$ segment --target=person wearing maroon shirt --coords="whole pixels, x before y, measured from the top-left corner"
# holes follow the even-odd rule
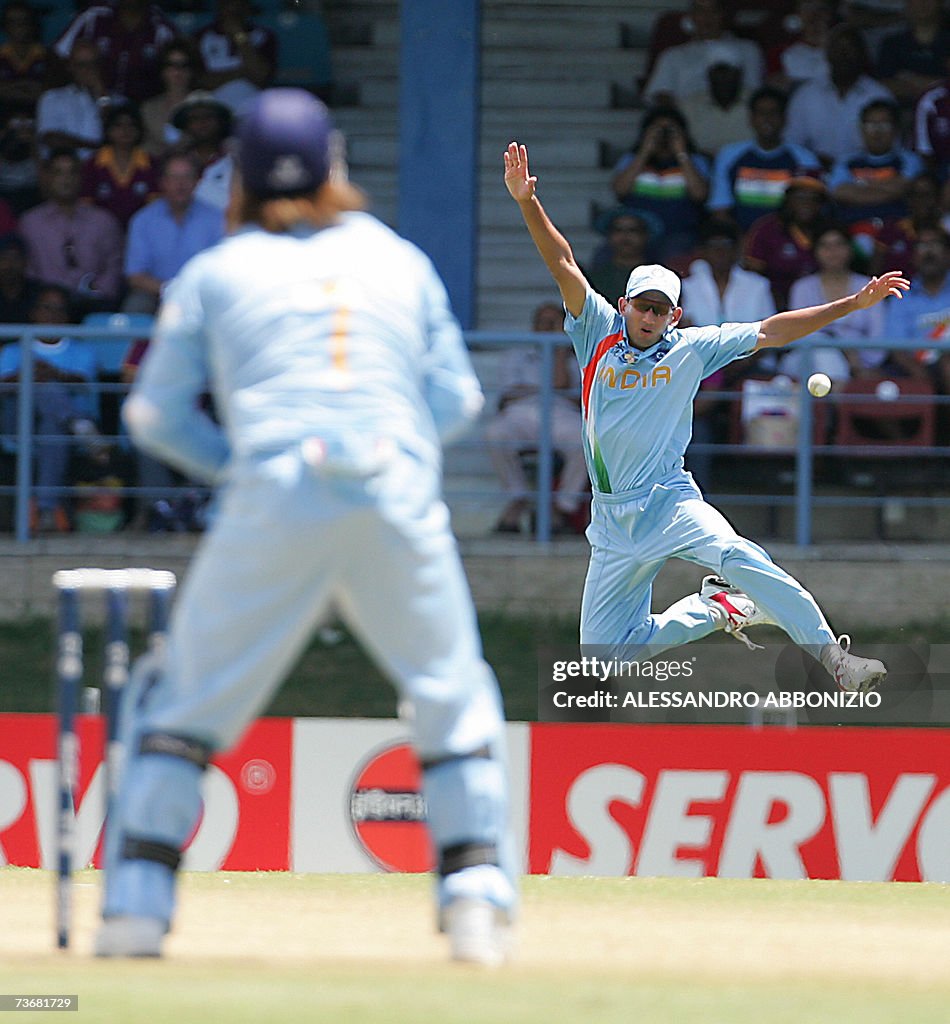
[[[819,179],[803,176],[789,179],[782,204],[778,211],[755,220],[749,228],[744,240],[742,261],[744,268],[763,275],[770,280],[777,309],[787,307],[789,290],[792,283],[800,277],[816,272],[818,268],[813,249],[815,239],[824,221],[824,208],[827,198],[827,189]]]
[[[256,92],[271,83],[277,66],[277,38],[269,28],[253,23],[250,17],[252,8],[249,0],[217,0],[215,22],[196,33],[195,40],[205,68],[202,86],[234,109]]]
[[[932,173],[924,172],[911,178],[904,197],[908,212],[906,216],[884,225],[876,239],[877,244],[871,261],[870,274],[881,274],[885,267],[899,269],[908,277],[913,277],[917,270],[914,256],[915,246],[920,230],[939,225],[941,218],[941,188],[938,180]]]
[[[101,57],[109,91],[139,103],[161,91],[159,51],[177,35],[175,27],[164,15],[160,8],[144,0],[117,0],[115,6],[94,4],[77,15],[53,47],[60,56],[67,57],[78,39],[90,39],[95,42]]]
[[[2,26],[5,40],[0,47],[0,101],[10,116],[33,117],[40,93],[50,84],[51,77],[55,72],[64,73],[55,54],[41,42],[38,11],[24,0],[11,0],[3,7]]]
[[[915,109],[914,120],[913,147],[925,160],[942,181],[946,181],[950,176],[950,77],[942,83],[925,92],[920,98]]]
[[[159,192],[159,173],[155,162],[142,146],[144,126],[139,109],[130,103],[109,108],[104,118],[104,137],[106,141],[83,165],[81,196],[114,214],[125,230],[131,217]]]

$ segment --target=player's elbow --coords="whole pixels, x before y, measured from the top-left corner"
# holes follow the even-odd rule
[[[780,348],[786,346],[801,336],[789,331],[777,317],[769,317],[761,323],[756,343],[755,349],[772,348]]]

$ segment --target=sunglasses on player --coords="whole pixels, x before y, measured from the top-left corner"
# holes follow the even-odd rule
[[[639,313],[644,314],[651,312],[658,317],[663,317],[668,315],[672,310],[672,306],[666,303],[639,298],[634,298],[628,300]]]

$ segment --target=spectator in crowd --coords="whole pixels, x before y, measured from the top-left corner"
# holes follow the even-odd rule
[[[707,84],[703,92],[683,98],[678,105],[691,129],[693,141],[702,152],[711,155],[723,146],[744,139],[748,130],[747,107],[749,91],[745,84],[742,63],[737,51],[727,44],[709,50],[706,76]]]
[[[858,310],[844,319],[834,322],[814,337],[829,345],[807,351],[794,347],[779,358],[778,372],[799,380],[807,369],[826,373],[833,381],[844,381],[850,378],[875,376],[887,357],[887,351],[882,348],[843,349],[837,346],[850,341],[878,341],[884,337],[884,306],[880,303],[874,307]],[[829,223],[817,234],[814,249],[818,272],[800,278],[792,284],[789,295],[789,309],[799,309],[844,298],[860,290],[868,281],[867,277],[853,271],[855,252],[847,227],[842,224]]]
[[[68,59],[67,69],[71,80],[67,85],[46,90],[39,98],[36,119],[36,132],[41,156],[45,158],[53,149],[74,148],[83,160],[102,142],[102,112],[111,100],[105,85],[98,52],[93,41],[79,40],[75,45]]]
[[[727,222],[709,221],[703,228],[701,245],[698,257],[690,263],[688,275],[683,279],[681,301],[684,312],[681,322],[684,326],[720,325],[724,323],[745,323],[765,319],[777,312],[769,280],[760,274],[742,268],[739,264],[740,246],[740,234],[736,226]]]
[[[793,37],[770,48],[766,56],[768,84],[788,92],[804,82],[827,78],[829,71],[826,48],[833,17],[832,5],[828,0],[798,0],[795,6],[794,20],[796,28]]]
[[[647,111],[642,119],[640,135],[629,152],[620,159],[614,169],[611,185],[617,200],[636,212],[653,216],[662,224],[663,231],[656,257],[666,263],[692,250],[696,243],[704,204],[708,195],[709,161],[696,148],[690,137],[685,117],[675,108],[660,106]]]
[[[17,115],[6,115],[0,106],[0,195],[18,215],[40,202],[39,181],[39,169],[36,157],[37,148],[34,118]]]
[[[905,197],[911,179],[923,171],[923,162],[917,154],[902,147],[899,141],[899,110],[893,102],[875,99],[862,110],[860,127],[863,141],[861,150],[836,163],[828,177],[827,182],[840,217],[848,227],[868,267],[874,254],[878,237],[887,225],[901,219],[907,212]]]
[[[881,274],[885,268],[901,269],[905,277],[913,277],[915,273],[914,248],[921,228],[938,226],[941,218],[940,196],[942,187],[936,177],[927,171],[914,176],[908,184],[905,197],[908,214],[896,221],[890,221],[883,225],[876,238],[875,252],[872,257],[871,274]]]
[[[630,272],[637,265],[653,261],[648,248],[651,241],[652,227],[645,217],[625,207],[616,207],[601,215],[594,226],[605,236],[605,244],[597,251],[585,273],[592,287],[611,302],[615,302],[619,296],[623,295]]]
[[[113,94],[139,103],[157,94],[161,88],[158,56],[163,46],[177,35],[175,26],[162,12],[160,7],[145,0],[115,0],[115,4],[93,4],[77,14],[55,45],[56,52],[65,58],[79,39],[91,41],[102,56],[106,86]]]
[[[158,190],[158,170],[154,160],[141,146],[144,134],[144,125],[138,108],[128,102],[110,107],[105,116],[103,127],[105,144],[83,164],[81,195],[114,215],[125,230],[132,216],[156,195]]]
[[[67,485],[71,445],[62,443],[59,435],[73,435],[85,445],[98,445],[97,398],[90,390],[76,386],[96,381],[98,369],[94,348],[89,341],[56,335],[36,337],[33,343],[34,380],[39,386],[33,391],[34,413],[37,496],[30,515],[36,532],[65,532],[71,529],[64,494],[56,492]],[[63,325],[73,321],[68,290],[55,285],[43,284],[37,288],[29,319],[32,324]],[[6,345],[0,351],[0,380],[8,382],[18,381],[20,372],[20,345]],[[3,433],[10,435],[16,432],[17,399],[8,396],[2,402]]]
[[[681,322],[684,326],[700,326],[750,322],[765,319],[776,312],[770,284],[767,278],[739,267],[739,231],[733,223],[712,220],[704,226],[699,257],[690,264],[688,274],[682,281],[681,304],[684,312]],[[712,486],[712,452],[698,450],[695,446],[728,441],[729,400],[709,398],[703,393],[732,390],[743,378],[760,371],[763,358],[774,360],[773,353],[762,352],[748,359],[731,363],[704,380],[694,403],[693,438],[686,455],[688,468],[703,488]]]
[[[793,94],[789,103],[785,140],[814,150],[828,169],[836,160],[844,159],[861,148],[860,113],[869,102],[876,99],[893,100],[893,96],[883,85],[868,74],[870,64],[866,45],[860,31],[848,25],[838,25],[830,32],[826,52],[830,70],[828,78],[805,82]]]
[[[271,84],[277,65],[278,52],[276,36],[270,29],[251,21],[252,6],[249,0],[216,0],[216,16],[214,22],[199,31],[196,36],[196,42],[205,70],[202,85],[235,111],[259,90]]]
[[[885,300],[885,335],[894,347],[891,352],[889,369],[929,381],[940,394],[950,394],[950,353],[929,347],[932,342],[950,340],[950,235],[938,225],[919,229],[914,249],[916,272],[903,301]]]
[[[63,286],[69,291],[74,307],[80,312],[116,309],[121,290],[122,230],[116,218],[107,211],[80,200],[81,166],[79,158],[72,149],[54,151],[43,165],[43,186],[47,200],[21,217],[20,230],[27,243],[29,254],[27,273],[32,279]]]
[[[233,161],[226,143],[231,133],[233,120],[230,108],[207,91],[198,90],[190,94],[172,115],[172,125],[182,133],[182,142],[197,159],[200,166],[200,177],[196,194],[197,198],[221,210],[225,210],[229,200]]]
[[[534,347],[519,346],[504,353],[497,415],[486,425],[485,434],[494,466],[504,486],[508,502],[495,528],[495,532],[520,533],[522,518],[531,506],[531,492],[519,454],[519,450],[538,447],[541,417],[540,394],[540,358]],[[554,349],[553,401],[551,407],[551,442],[563,460],[558,489],[554,497],[552,533],[575,532],[569,520],[577,511],[587,484],[587,474],[581,442],[581,417],[575,391],[579,383],[576,377],[576,364],[566,343]],[[559,303],[548,302],[536,308],[531,327],[535,332],[559,332],[563,331],[564,309]]]
[[[753,93],[748,102],[748,125],[752,127],[753,138],[722,147],[714,160],[708,209],[714,218],[732,220],[744,233],[758,217],[775,210],[781,205],[788,181],[795,176],[819,174],[820,162],[814,153],[802,146],[782,142],[785,123],[786,96],[774,87],[764,86]]]
[[[173,153],[165,159],[160,181],[161,196],[134,215],[130,220],[125,257],[125,271],[129,292],[124,307],[127,312],[154,312],[165,284],[174,277],[188,259],[219,241],[224,236],[224,217],[221,211],[202,202],[195,195],[198,178],[197,163],[190,153]]]
[[[913,147],[925,160],[929,169],[943,182],[950,180],[950,76],[940,84],[926,91],[917,103],[914,114]]]
[[[745,268],[764,275],[769,279],[777,309],[787,308],[790,287],[795,280],[818,269],[814,254],[814,242],[826,219],[827,191],[820,179],[805,176],[789,179],[782,204],[776,212],[764,215],[753,222],[744,238],[743,261]]]
[[[23,238],[15,232],[8,232],[0,236],[0,323],[13,324],[25,323],[29,321],[36,294],[36,285],[26,277],[27,255],[27,246]],[[0,344],[7,344],[11,339],[0,339]]]
[[[40,12],[24,0],[9,0],[3,8],[2,27],[5,38],[0,48],[0,103],[9,116],[33,118],[40,93],[50,85],[53,74],[59,70],[59,60],[40,40]]]
[[[717,0],[694,0],[689,7],[694,27],[693,37],[690,41],[668,48],[661,53],[643,90],[643,99],[650,104],[676,104],[687,97],[706,90],[706,71],[709,64],[709,53],[721,48],[724,42],[733,48],[743,70],[743,81],[748,88],[755,89],[762,83],[763,67],[763,56],[758,45],[750,40],[737,38],[726,31],[723,5]]]
[[[144,148],[154,156],[162,156],[181,139],[181,131],[172,125],[171,118],[173,113],[194,89],[202,70],[201,61],[190,41],[175,39],[162,48],[160,56],[160,71],[163,88],[162,92],[143,103],[141,110],[146,129]]]
[[[904,0],[905,25],[895,32],[883,36],[876,65],[876,77],[888,87],[903,108],[910,110],[925,91],[939,84],[946,73],[946,61],[950,53],[950,30],[942,10],[941,0]]]

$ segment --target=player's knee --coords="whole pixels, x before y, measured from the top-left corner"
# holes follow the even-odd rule
[[[723,545],[720,550],[720,572],[728,579],[730,566],[745,566],[763,561],[771,562],[771,558],[763,548],[753,542],[743,538],[736,538]]]
[[[489,666],[482,659],[474,659],[466,670],[437,677],[412,680],[406,689],[415,735],[421,758],[426,761],[467,754],[474,745],[493,744],[500,741],[503,732],[504,720],[498,684]]]

